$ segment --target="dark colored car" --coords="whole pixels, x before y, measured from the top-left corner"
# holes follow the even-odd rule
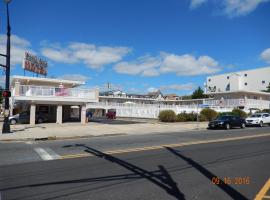
[[[116,111],[114,110],[108,110],[108,112],[106,114],[106,118],[109,119],[116,119]]]
[[[23,112],[22,112],[16,115],[9,117],[9,120],[11,124],[22,123],[29,123],[30,121],[30,113],[29,111],[25,111]],[[42,123],[48,121],[48,117],[43,113],[41,112],[37,112],[35,116],[36,118],[36,123]]]
[[[244,128],[246,127],[246,123],[245,119],[244,119],[240,117],[235,116],[231,116],[227,115],[229,116],[221,116],[219,117],[215,120],[209,122],[208,127],[209,129],[220,128],[224,128],[228,130],[229,129],[233,127],[237,127]]]

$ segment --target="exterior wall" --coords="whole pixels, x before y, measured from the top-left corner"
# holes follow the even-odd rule
[[[224,74],[213,76],[207,77],[206,87],[207,91],[207,93],[211,93],[211,91],[209,87],[213,89],[215,86],[216,90],[212,90],[212,92],[216,92],[235,91],[239,90],[254,91],[260,91],[265,90],[268,85],[270,81],[270,67],[266,67],[268,68],[260,68],[252,70],[249,70],[231,73]]]

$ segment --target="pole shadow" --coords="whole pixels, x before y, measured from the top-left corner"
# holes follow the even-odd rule
[[[164,167],[160,165],[158,166],[159,168],[158,173],[155,173],[151,172],[127,162],[111,155],[102,152],[93,148],[87,146],[83,144],[77,144],[77,146],[85,147],[85,152],[89,153],[97,157],[102,158],[113,163],[117,164],[122,167],[128,170],[141,177],[146,179],[157,186],[164,190],[170,195],[174,197],[179,200],[185,200],[185,196],[184,195],[179,189],[176,182],[172,178],[169,173]]]
[[[169,147],[165,147],[168,151],[179,157],[185,161],[197,170],[203,175],[207,178],[212,182],[212,179],[217,177],[216,175],[209,171],[201,165],[195,161],[181,154],[180,153],[180,152],[174,149]],[[230,185],[226,184],[220,179],[219,178],[220,183],[218,184],[214,184],[226,193],[233,199],[238,200],[248,200],[248,198],[247,198],[232,187]]]

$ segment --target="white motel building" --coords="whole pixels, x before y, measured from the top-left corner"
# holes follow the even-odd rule
[[[207,77],[205,85],[205,93],[208,94],[214,98],[213,102],[209,101],[210,105],[230,106],[242,108],[246,111],[250,109],[269,109],[270,97],[270,93],[264,92],[269,84],[270,82],[270,67],[266,67],[264,68],[259,68],[255,69],[236,72]]]
[[[97,89],[83,89],[78,87],[83,85],[86,83],[79,81],[75,81],[55,79],[21,76],[13,76],[11,81],[11,85],[12,97],[10,98],[11,104],[11,113],[19,113],[23,111],[30,111],[30,124],[33,125],[35,124],[36,114],[38,112],[43,112],[50,116],[51,116],[52,120],[60,124],[73,118],[81,121],[81,123],[86,123],[86,107],[89,102],[98,102],[98,98],[99,94]]]
[[[103,116],[110,109],[115,109],[118,117],[156,118],[161,110],[169,109],[173,110],[177,113],[186,112],[197,112],[206,107],[212,108],[219,112],[225,112],[230,111],[234,108],[240,108],[247,112],[258,109],[269,109],[270,101],[270,93],[264,92],[270,81],[270,67],[261,68],[224,74],[207,77],[205,85],[205,93],[211,96],[206,99],[199,99],[183,100],[179,97],[170,99],[166,98],[160,94],[154,95],[130,95],[118,92],[106,95],[100,94],[98,89],[82,88],[85,83],[80,81],[76,81],[37,77],[19,76],[13,76],[11,82],[12,97],[10,98],[11,108],[11,113],[15,114],[24,111],[30,111],[30,124],[35,125],[36,112],[44,112],[52,116],[53,121],[60,124],[66,122],[74,120],[82,123],[86,123],[86,114],[87,110],[91,110],[95,116]]]

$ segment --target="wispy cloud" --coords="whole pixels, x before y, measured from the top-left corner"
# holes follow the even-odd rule
[[[63,75],[58,77],[59,79],[70,80],[79,81],[86,82],[86,81],[91,79],[92,78],[81,74],[65,74]]]
[[[161,74],[169,73],[173,73],[179,76],[191,76],[216,73],[222,69],[219,66],[217,61],[209,56],[203,55],[205,56],[200,56],[196,58],[195,56],[189,54],[179,55],[166,53],[162,52],[159,56],[153,57],[149,56],[149,55],[139,58],[134,61],[126,62],[120,62],[114,66],[114,70],[119,73],[132,75],[151,76],[157,76]]]
[[[185,84],[180,84],[164,85],[159,88],[164,91],[172,90],[183,91],[183,90],[187,91],[192,90],[196,88],[196,85],[193,83],[189,83]]]
[[[141,57],[133,61],[129,62],[121,62],[117,64],[114,66],[114,70],[119,73],[133,75],[152,76],[158,76],[160,72],[159,71],[158,67],[160,66],[161,62],[161,58],[157,57],[152,57],[148,55]]]
[[[207,2],[209,0],[191,0],[190,7],[192,9],[194,9],[202,5],[202,4]]]
[[[64,47],[58,43],[49,44],[47,41],[45,41],[41,50],[42,55],[55,62],[71,64],[78,63],[83,63],[87,66],[93,69],[102,69],[105,65],[114,63],[118,62],[122,60],[124,56],[131,52],[131,48],[125,47],[98,46],[92,44],[73,42]],[[43,47],[47,45],[49,47]]]
[[[261,59],[265,61],[265,62],[270,64],[270,48],[266,49],[260,54]]]
[[[31,47],[31,43],[27,40],[16,35],[12,35],[11,38],[11,65],[14,66],[18,64],[22,64],[25,53],[25,51],[31,52],[31,53],[35,54],[35,52],[29,47]],[[0,53],[2,54],[6,54],[6,35],[0,35]],[[0,61],[3,64],[5,64],[5,58],[1,56]]]
[[[248,14],[255,10],[259,5],[260,4],[267,2],[269,2],[269,0],[225,0],[224,3],[224,10],[225,14],[226,14],[232,17],[239,16],[243,16]]]
[[[176,75],[181,76],[192,76],[197,75],[210,74],[215,73],[221,70],[217,61],[211,57],[206,55],[200,56],[196,58],[195,56],[189,54],[179,55],[163,53],[163,62],[161,66],[160,71],[163,73],[176,73]]]
[[[265,3],[270,1],[270,0],[217,0],[219,1],[213,0],[191,0],[190,4],[190,8],[192,9],[197,8],[204,3],[209,2],[216,6],[220,9],[221,8],[220,14],[224,14],[230,17],[235,17],[244,16],[254,11],[260,4]]]

